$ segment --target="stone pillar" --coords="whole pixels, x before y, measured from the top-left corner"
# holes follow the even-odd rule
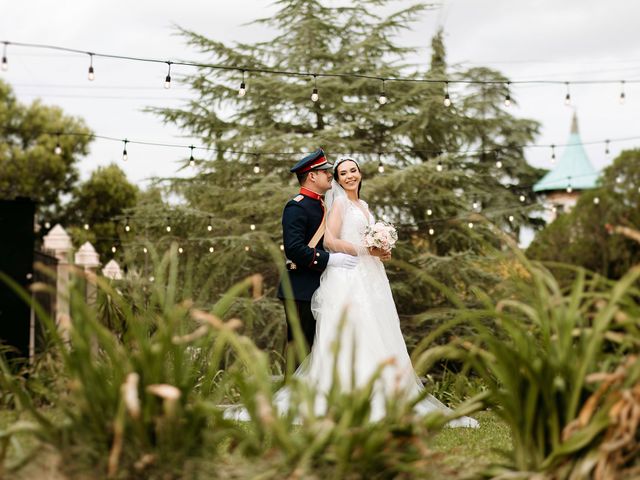
[[[56,276],[56,300],[55,304],[56,318],[56,324],[65,330],[70,324],[69,287],[69,283],[71,264],[71,257],[73,248],[70,237],[61,225],[57,224],[51,230],[44,238],[44,249],[51,251],[58,261]]]
[[[90,242],[86,241],[75,254],[75,265],[84,269],[85,277],[85,298],[89,306],[95,306],[97,301],[97,291],[95,279],[96,270],[100,265],[99,256]]]
[[[123,278],[122,272],[120,268],[118,263],[112,258],[105,266],[102,270],[103,275],[107,278],[114,280],[119,280]]]

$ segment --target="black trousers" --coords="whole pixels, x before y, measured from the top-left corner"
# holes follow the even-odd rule
[[[294,300],[295,306],[300,325],[306,341],[307,345],[310,351],[314,341],[316,328],[316,322],[311,311],[311,301],[304,301]],[[287,320],[287,339],[290,343],[293,339],[293,331],[291,321],[291,317],[293,313],[289,309],[286,302],[284,302],[285,309],[285,313]]]

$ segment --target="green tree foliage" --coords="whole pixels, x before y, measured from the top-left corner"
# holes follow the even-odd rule
[[[65,213],[64,217],[70,232],[77,246],[89,240],[103,259],[113,255],[111,251],[111,245],[120,243],[120,237],[126,235],[125,227],[126,219],[123,212],[135,206],[139,195],[139,189],[128,181],[124,172],[115,163],[105,167],[99,167],[93,172],[88,180],[76,186],[72,192],[73,198],[65,207]],[[90,228],[86,231],[85,224]]]
[[[573,210],[569,213],[560,215],[557,219],[537,235],[527,251],[528,256],[535,259],[568,263],[582,266],[613,279],[619,278],[627,272],[631,266],[640,262],[640,244],[622,235],[608,233],[607,225],[629,227],[637,229],[640,225],[640,148],[622,152],[609,167],[604,170],[598,188],[583,192]]]
[[[39,204],[41,213],[48,212],[50,217],[58,215],[63,195],[69,194],[78,179],[78,172],[76,166],[78,159],[88,153],[89,136],[90,132],[82,120],[64,114],[61,108],[43,105],[38,99],[29,105],[25,105],[18,102],[9,85],[0,80],[0,151],[0,197],[6,199],[22,196],[31,198]],[[80,135],[56,135],[56,133],[75,133]],[[57,144],[62,149],[60,154],[55,153]]]
[[[541,175],[526,163],[520,146],[531,141],[539,128],[535,121],[514,118],[502,104],[507,92],[507,77],[486,67],[455,71],[447,67],[442,31],[433,36],[431,65],[415,66],[408,61],[419,49],[401,46],[395,37],[429,8],[418,4],[383,17],[377,13],[390,5],[389,0],[357,0],[344,7],[331,8],[316,0],[280,0],[274,16],[256,21],[277,32],[269,41],[226,45],[193,32],[183,31],[188,43],[209,57],[211,63],[237,67],[237,71],[202,67],[198,73],[185,78],[199,98],[179,109],[153,109],[167,122],[173,122],[216,151],[210,158],[200,158],[195,178],[175,181],[172,188],[186,200],[180,212],[183,224],[175,235],[205,239],[208,215],[212,215],[215,229],[211,240],[222,246],[215,260],[206,260],[207,274],[219,275],[215,288],[226,289],[235,278],[259,270],[272,292],[278,277],[272,258],[259,244],[261,238],[281,242],[280,216],[284,203],[296,193],[297,183],[288,170],[303,154],[323,146],[332,162],[345,153],[360,159],[365,177],[362,194],[378,217],[397,224],[402,240],[395,257],[433,270],[444,281],[455,287],[487,276],[473,256],[484,256],[486,245],[499,245],[490,229],[478,223],[470,230],[467,218],[476,199],[492,222],[515,234],[520,225],[533,222],[518,199],[522,193],[532,200],[529,186]],[[445,299],[398,269],[390,268],[399,305],[405,313],[416,313]],[[237,95],[243,68],[309,72],[297,77],[245,71],[246,96]],[[449,85],[453,106],[444,107],[445,79],[495,81],[484,85]],[[386,105],[378,102],[385,78],[433,79],[434,83],[385,81]],[[313,87],[318,86],[319,102],[310,101]],[[342,77],[322,77],[323,72],[350,75]],[[352,76],[361,74],[377,75],[379,80]],[[513,223],[507,221],[510,213],[516,217]],[[379,161],[386,169],[378,174]]]

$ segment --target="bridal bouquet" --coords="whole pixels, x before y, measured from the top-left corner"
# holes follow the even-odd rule
[[[393,225],[385,222],[376,222],[375,224],[367,226],[364,232],[363,242],[365,247],[377,247],[389,251],[394,247],[398,237],[396,229]]]

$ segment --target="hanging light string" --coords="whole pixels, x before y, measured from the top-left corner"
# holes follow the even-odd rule
[[[268,68],[239,66],[183,61],[169,61],[164,59],[105,53],[101,53],[47,44],[5,41],[2,62],[2,68],[7,70],[7,49],[9,45],[18,47],[53,50],[127,61],[165,64],[169,66],[169,71],[166,78],[165,85],[170,84],[170,75],[171,65],[229,71],[237,71],[242,73],[243,81],[239,92],[242,97],[246,91],[244,73],[257,73],[270,74],[293,77],[313,77],[367,79],[385,82],[402,82],[413,83],[442,84],[448,88],[448,84],[505,85],[505,80],[480,80],[445,78],[383,77],[379,75],[360,73],[339,73],[284,70]],[[568,96],[570,102],[569,84],[578,85],[618,84],[622,85],[640,83],[640,79],[633,79],[627,80],[619,79],[585,79],[572,81],[548,79],[526,80],[510,80],[509,85],[541,84],[552,85],[565,85],[567,89],[566,101]],[[624,101],[624,95],[620,96]]]
[[[609,151],[610,144],[640,140],[640,136],[628,137],[610,138],[603,140],[584,141],[560,144],[529,144],[502,146],[497,146],[492,148],[459,150],[431,150],[407,148],[406,150],[398,150],[352,151],[344,153],[333,152],[333,155],[358,155],[375,157],[399,155],[424,154],[430,154],[436,156],[440,156],[444,154],[461,155],[499,154],[506,151],[527,148],[537,148],[552,149],[552,159],[555,159],[555,152],[557,147],[565,147],[599,145],[605,145],[605,151]],[[240,155],[245,155],[251,158],[256,158],[256,155],[291,156],[299,156],[305,152],[264,151],[223,149],[205,146],[197,146],[190,144],[183,144],[156,142],[141,140],[134,140],[83,132],[64,132],[40,130],[37,135],[66,136],[75,136],[124,143],[123,155],[128,144],[189,150],[196,149],[216,153],[226,153]],[[0,130],[7,130],[7,127],[0,127]]]

